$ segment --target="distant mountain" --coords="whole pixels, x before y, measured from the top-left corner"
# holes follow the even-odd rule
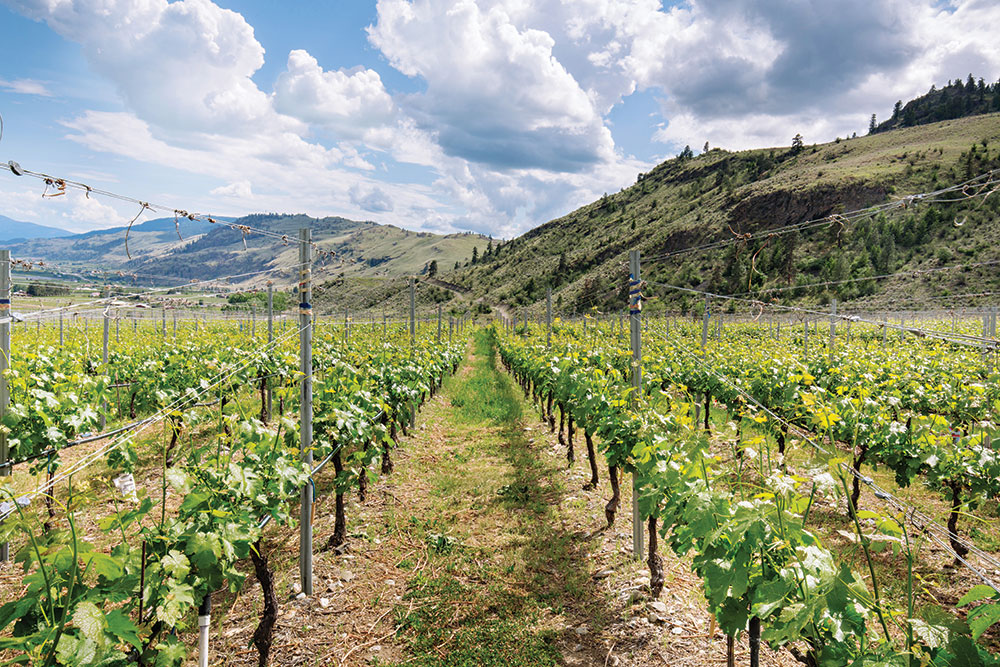
[[[72,232],[57,228],[15,220],[0,214],[0,242],[38,238],[53,238],[71,236]]]
[[[12,252],[16,257],[37,260],[58,264],[76,271],[95,268],[123,270],[129,262],[125,246],[126,226],[92,231],[80,234],[62,235],[57,238],[32,238],[12,245]],[[186,244],[208,232],[213,226],[208,222],[184,220],[176,225],[173,217],[147,221],[133,226],[129,234],[129,253],[135,258],[161,255]],[[232,218],[219,218],[226,221]]]
[[[894,129],[921,125],[948,120],[1000,111],[1000,82],[987,83],[981,78],[977,80],[970,73],[964,84],[961,79],[956,79],[940,89],[933,85],[927,93],[904,104],[900,101],[896,103],[891,118],[877,125],[873,133],[885,132]]]
[[[316,281],[349,278],[387,278],[423,273],[431,261],[437,261],[442,270],[470,259],[474,247],[485,248],[488,239],[476,234],[440,235],[336,217],[314,218],[305,215],[255,214],[241,218],[215,218],[219,224],[170,218],[157,219],[134,225],[128,235],[128,254],[125,245],[126,228],[105,229],[61,238],[29,240],[10,246],[15,257],[30,260],[43,260],[53,268],[69,274],[83,274],[94,271],[135,275],[140,283],[170,284],[171,280],[202,280],[274,270],[269,274],[236,278],[235,283],[259,283],[269,278],[284,286],[297,280],[298,230],[307,226],[319,248],[334,253],[333,257],[317,257]],[[263,235],[250,230],[245,236],[240,226],[267,232]]]

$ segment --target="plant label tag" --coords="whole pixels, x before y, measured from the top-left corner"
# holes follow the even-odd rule
[[[123,496],[133,501],[137,501],[136,486],[133,475],[130,472],[113,479],[113,482],[116,487]]]

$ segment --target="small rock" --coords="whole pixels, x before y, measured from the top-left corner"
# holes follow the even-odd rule
[[[667,619],[665,619],[654,612],[650,612],[646,617],[647,621],[651,624],[663,623]]]
[[[291,585],[291,592],[296,595],[297,595],[302,592],[302,588],[300,583],[296,582]]]
[[[630,604],[640,599],[642,595],[638,590],[634,589],[627,589],[619,592],[619,598],[622,603],[626,604]]]
[[[657,600],[650,603],[650,609],[660,614],[664,614],[667,613],[667,608],[664,602]]]
[[[586,625],[582,625],[576,628],[575,628],[574,632],[579,636],[583,636],[589,633],[589,629]]]
[[[649,587],[650,583],[650,578],[647,576],[640,576],[635,579],[633,583],[637,586],[642,587]]]
[[[614,574],[614,570],[609,568],[609,569],[600,570],[592,576],[596,579],[603,579],[608,577]]]
[[[684,629],[678,626],[676,626],[672,628],[671,632],[675,635],[680,635],[685,633]]]
[[[352,581],[355,577],[353,573],[347,570],[337,570],[334,574],[339,580],[343,581],[348,582]]]
[[[395,585],[395,581],[391,579],[387,579],[384,583],[388,586],[393,586]]]
[[[328,598],[322,597],[324,598],[320,598],[319,603],[321,608],[325,609],[329,607],[330,606],[330,602],[329,598]]]
[[[299,592],[295,597],[300,600],[303,599],[305,599],[307,597],[305,593],[303,592]]]
[[[380,652],[383,648],[379,645],[375,645],[370,648],[370,651],[375,652]]]

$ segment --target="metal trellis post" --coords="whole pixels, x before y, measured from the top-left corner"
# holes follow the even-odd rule
[[[311,271],[312,255],[311,234],[309,228],[302,228],[300,232],[300,278],[299,282],[300,370],[302,377],[300,384],[300,448],[301,458],[311,469],[313,461],[312,442],[313,392],[312,379],[312,340]],[[300,490],[300,577],[301,591],[310,596],[313,591],[313,577],[312,558],[313,554],[312,515],[313,491],[312,482],[310,479]]]
[[[103,316],[103,335],[102,368],[105,375],[108,373],[109,345],[110,319],[109,310],[110,312],[110,305],[106,303]],[[106,425],[107,402],[106,400],[102,402],[100,420],[100,429],[103,431]],[[110,298],[110,285],[105,285],[103,292],[104,299]]]
[[[267,282],[267,334],[268,350],[270,350],[274,339],[273,318],[273,282],[269,280]],[[267,413],[269,416],[273,415],[272,409],[273,397],[272,383],[268,380],[267,397]]]
[[[409,280],[409,301],[410,305],[409,316],[410,318],[409,325],[411,345],[415,343],[415,280],[411,277]]]
[[[551,287],[548,287],[546,294],[546,307],[547,329],[547,347],[551,347],[552,325],[552,315],[551,292]]]
[[[10,336],[11,318],[11,277],[10,250],[0,250],[0,420],[5,416],[9,400],[9,389],[6,377],[6,372],[9,366],[11,350]],[[0,463],[7,463],[9,459],[9,453],[7,437],[6,433],[0,428]],[[9,561],[9,544],[3,541],[0,545],[0,561]],[[8,476],[12,473],[10,466],[4,466],[0,471],[0,476]]]
[[[632,385],[634,390],[632,399],[635,405],[642,397],[641,340],[641,295],[640,254],[639,250],[631,250],[630,255],[630,301],[629,305],[632,358]],[[642,560],[644,551],[643,532],[643,523],[638,501],[639,484],[637,476],[633,473],[632,515],[633,519],[633,557],[637,560]]]

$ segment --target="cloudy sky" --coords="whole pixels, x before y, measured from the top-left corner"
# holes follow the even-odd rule
[[[0,112],[5,122],[0,159],[167,206],[223,216],[273,210],[366,219],[430,231],[480,231],[507,238],[635,181],[636,175],[690,144],[697,152],[706,143],[732,149],[788,144],[797,131],[811,144],[866,131],[870,115],[888,116],[893,103],[970,73],[993,81],[1000,77],[1000,50],[995,45],[1000,6],[995,0],[694,0],[669,4],[651,0],[289,0],[0,0]],[[43,201],[38,182],[0,172],[0,214],[76,231],[124,224],[138,211],[112,200],[75,194]]]

